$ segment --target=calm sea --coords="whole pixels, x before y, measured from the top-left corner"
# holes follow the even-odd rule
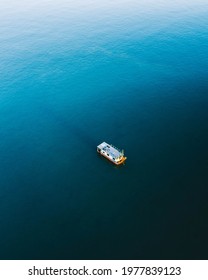
[[[208,258],[208,77],[208,6],[206,0],[110,0],[101,1],[91,0],[38,0],[34,1],[18,0],[2,0],[0,4],[1,15],[0,20],[0,259],[199,259]],[[96,154],[96,146],[104,141],[111,143],[124,150],[128,158],[125,165],[118,168]]]

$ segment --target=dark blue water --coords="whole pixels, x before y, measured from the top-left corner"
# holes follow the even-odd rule
[[[206,0],[159,1],[133,0],[96,1],[92,0],[30,1],[21,0],[17,1],[1,1],[0,38],[0,259],[204,259],[208,258],[208,116],[208,7]],[[128,158],[125,166],[118,168],[96,154],[96,148],[103,140],[125,149]]]

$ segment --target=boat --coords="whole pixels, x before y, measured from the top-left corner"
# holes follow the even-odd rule
[[[117,148],[112,145],[105,142],[102,142],[101,144],[97,146],[97,151],[99,154],[103,156],[116,165],[120,165],[124,163],[127,158],[127,157],[124,156],[124,150],[121,151]]]

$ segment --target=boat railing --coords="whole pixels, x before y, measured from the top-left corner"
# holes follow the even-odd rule
[[[121,150],[116,147],[115,146],[111,144],[111,146],[117,150],[123,155],[124,155],[124,149]]]

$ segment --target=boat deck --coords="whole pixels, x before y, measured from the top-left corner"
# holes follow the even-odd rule
[[[108,144],[109,143],[104,142],[97,146],[97,151],[102,155],[111,161],[115,164],[117,165],[121,164],[127,159],[124,155],[124,153],[120,151],[120,150],[113,146]]]

